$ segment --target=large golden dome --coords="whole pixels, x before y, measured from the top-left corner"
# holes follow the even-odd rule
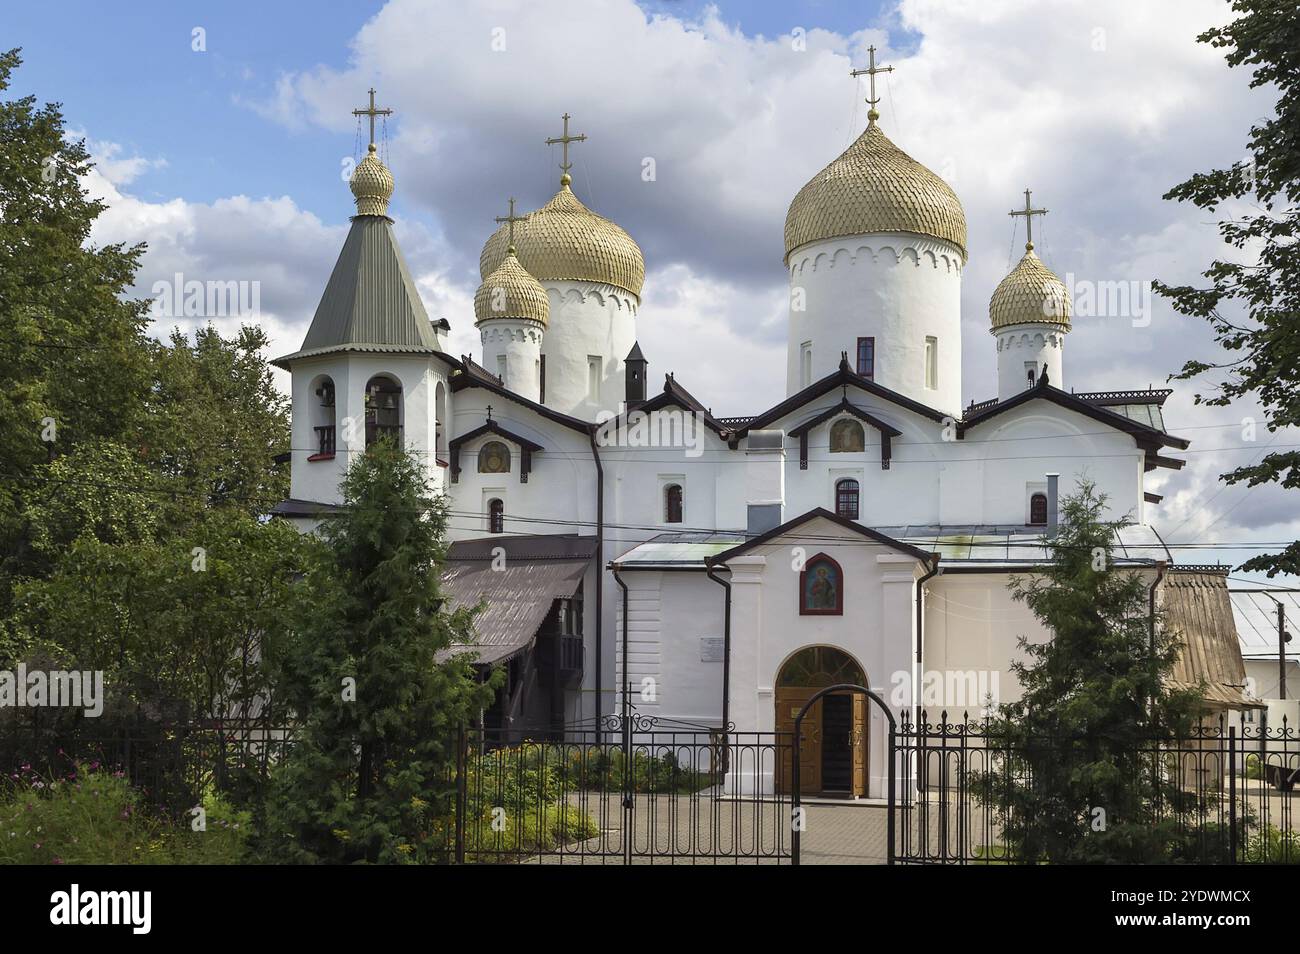
[[[1036,255],[1031,244],[1020,262],[998,285],[990,300],[989,310],[992,331],[1019,324],[1045,324],[1070,329],[1071,303],[1066,286]]]
[[[830,238],[881,232],[915,233],[949,241],[958,247],[965,257],[967,232],[963,207],[954,192],[941,178],[894,145],[873,120],[855,142],[802,188],[789,206],[785,226],[785,256],[787,263],[792,252],[803,245]]]
[[[609,284],[639,297],[644,282],[645,270],[643,255],[635,241],[618,225],[588,209],[570,189],[567,175],[562,178],[562,187],[548,203],[515,223],[514,242],[519,262],[530,275],[540,281],[557,280],[579,280]],[[506,257],[509,241],[507,226],[503,225],[485,242],[480,259],[480,275],[485,279],[499,268]]]
[[[546,325],[549,319],[549,301],[543,286],[522,266],[511,247],[500,265],[484,280],[475,295],[474,308],[477,323],[498,318],[530,319]]]

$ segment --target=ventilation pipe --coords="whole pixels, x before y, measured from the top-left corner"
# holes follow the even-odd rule
[[[1047,535],[1048,539],[1054,539],[1057,535],[1059,515],[1059,499],[1058,495],[1059,473],[1047,473]]]

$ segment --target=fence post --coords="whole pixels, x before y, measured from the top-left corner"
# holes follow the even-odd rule
[[[1236,726],[1229,726],[1229,854],[1228,864],[1235,864],[1237,860],[1238,839],[1237,824],[1237,800],[1236,767],[1235,761],[1237,746]]]
[[[887,865],[894,865],[896,853],[895,843],[896,831],[895,819],[897,774],[896,770],[897,744],[895,727],[891,720],[888,729],[888,783],[887,806],[887,836],[888,842]]]
[[[801,820],[799,814],[801,806],[800,747],[801,719],[796,718],[793,729],[792,748],[792,763],[790,776],[791,792],[791,810],[788,822],[791,826],[792,866],[800,866],[801,834]]]
[[[458,728],[457,738],[455,816],[455,863],[460,865],[465,863],[465,819],[467,800],[466,755],[466,733],[463,721]]]

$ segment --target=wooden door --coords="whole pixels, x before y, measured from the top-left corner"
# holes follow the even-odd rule
[[[795,717],[804,704],[819,690],[814,687],[781,687],[775,691],[776,718],[775,725],[778,732],[788,734],[783,738],[791,740],[791,744],[781,749],[781,756],[778,761],[776,785],[778,792],[788,794],[792,786],[792,738]],[[821,735],[822,703],[819,699],[807,712],[801,724],[800,753],[800,782],[801,794],[814,794],[821,791]]]
[[[868,741],[869,716],[869,699],[860,693],[855,693],[853,697],[852,772],[852,793],[854,797],[865,797],[867,793]]]

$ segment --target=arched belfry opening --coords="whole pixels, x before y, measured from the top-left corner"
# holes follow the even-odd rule
[[[403,419],[404,413],[402,387],[398,381],[386,375],[376,375],[367,382],[365,393],[365,411],[366,447],[370,446],[380,439],[389,439],[399,447],[403,447]]]
[[[860,693],[833,692],[817,700],[803,719],[800,746],[800,794],[850,798],[866,797],[867,792],[868,743],[867,727],[868,698]],[[802,707],[823,688],[843,684],[867,686],[865,671],[852,655],[843,650],[828,646],[808,646],[794,653],[779,669],[775,685],[775,730],[792,738],[795,719]],[[776,781],[778,792],[789,793],[793,775],[791,748],[783,748]]]

